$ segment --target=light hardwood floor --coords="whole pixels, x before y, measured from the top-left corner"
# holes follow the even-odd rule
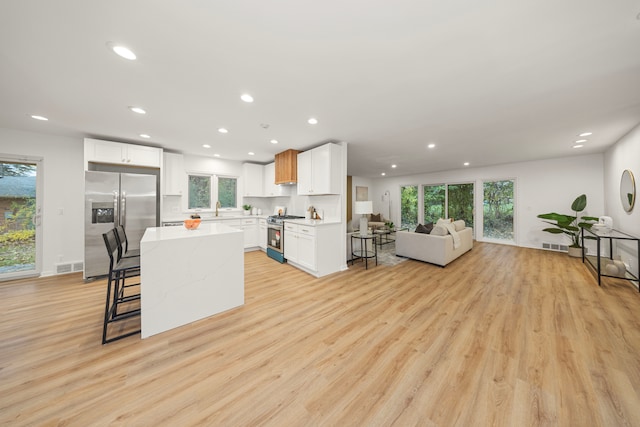
[[[476,243],[474,249],[445,268],[409,260],[393,267],[381,266],[366,269],[357,264],[347,271],[318,280],[287,265],[281,265],[256,251],[245,256],[246,300],[243,307],[141,341],[137,335],[104,346],[100,344],[105,287],[104,280],[85,284],[77,274],[48,278],[0,283],[0,425],[87,425],[354,426],[539,426],[640,426],[640,295],[629,282],[604,279],[601,289],[591,271],[577,259],[570,259],[564,254],[499,245]]]

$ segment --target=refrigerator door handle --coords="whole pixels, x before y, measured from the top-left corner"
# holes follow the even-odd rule
[[[113,191],[113,195],[114,215],[114,227],[118,225],[119,223],[120,218],[119,211],[119,202],[118,204],[119,196],[118,191]]]
[[[120,225],[122,225],[126,230],[126,192],[122,190],[121,203],[122,208],[121,211],[121,221]]]

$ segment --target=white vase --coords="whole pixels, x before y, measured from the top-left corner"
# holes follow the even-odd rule
[[[245,216],[249,216],[251,212],[249,211],[251,210],[244,210],[243,213]]]

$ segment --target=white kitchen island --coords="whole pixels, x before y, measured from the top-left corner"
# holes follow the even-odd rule
[[[143,339],[156,334],[193,322],[244,304],[244,239],[243,230],[216,223],[207,224],[203,223],[195,230],[188,230],[183,227],[157,227],[147,228],[140,243],[141,281],[141,335]]]

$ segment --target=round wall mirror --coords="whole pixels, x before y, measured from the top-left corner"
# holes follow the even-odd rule
[[[634,176],[630,170],[625,170],[622,175],[620,185],[620,194],[622,205],[625,211],[628,212],[632,211],[635,201],[635,195],[636,193]]]

